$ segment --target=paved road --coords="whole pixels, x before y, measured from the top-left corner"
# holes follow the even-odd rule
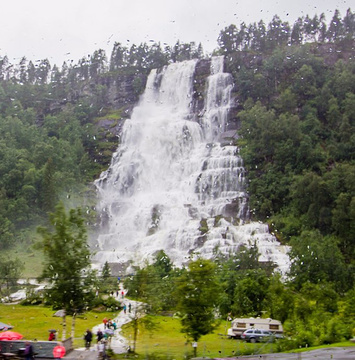
[[[355,347],[345,347],[343,348],[332,348],[315,350],[307,352],[299,353],[294,353],[286,354],[282,353],[259,355],[244,356],[222,359],[225,360],[237,360],[241,359],[250,360],[329,360],[346,360],[355,359]],[[96,350],[92,349],[93,350],[74,350],[63,359],[88,360],[98,360],[98,355]],[[198,358],[202,360],[204,358]]]
[[[85,360],[98,360],[98,352],[95,350],[90,350],[92,351],[86,350],[73,350],[67,355],[62,359],[66,359]]]
[[[346,360],[355,359],[355,347],[339,347],[335,348],[331,348],[321,349],[299,353],[280,353],[260,355],[240,356],[241,357],[228,358],[228,360],[240,359],[257,360],[326,360],[330,359],[335,360]],[[226,358],[222,360],[227,360]]]

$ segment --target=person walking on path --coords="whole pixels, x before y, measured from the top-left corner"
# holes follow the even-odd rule
[[[129,303],[128,306],[128,312],[131,313],[131,303]]]
[[[124,313],[126,314],[127,307],[126,304],[124,304],[123,309]]]
[[[86,349],[90,349],[92,338],[92,333],[89,328],[88,330],[87,328],[87,330],[84,336],[85,344]]]
[[[103,320],[104,328],[105,330],[107,327],[108,320],[105,316]]]
[[[97,338],[97,343],[98,343],[102,340],[104,336],[103,333],[100,328],[99,328],[96,334]]]

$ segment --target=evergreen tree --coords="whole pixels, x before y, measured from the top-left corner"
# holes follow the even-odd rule
[[[110,277],[111,275],[111,271],[108,263],[107,260],[104,264],[103,269],[102,267],[102,272],[101,276],[103,281],[107,281]]]
[[[341,39],[344,34],[343,24],[341,19],[340,16],[340,12],[337,8],[334,13],[333,17],[330,23],[327,33],[327,38],[330,42],[334,42]]]

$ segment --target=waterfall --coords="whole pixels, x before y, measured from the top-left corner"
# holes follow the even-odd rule
[[[249,246],[256,242],[263,261],[273,260],[282,270],[288,266],[287,249],[281,246],[273,235],[269,233],[267,225],[248,221],[247,195],[245,190],[243,162],[234,143],[236,130],[226,132],[233,85],[232,75],[223,72],[223,57],[212,58],[204,96],[204,108],[198,118],[192,113],[194,76],[197,60],[171,64],[160,70],[153,70],[148,77],[146,88],[130,119],[125,122],[117,152],[113,156],[110,167],[96,182],[100,200],[99,209],[102,214],[102,230],[97,240],[97,251],[93,261],[124,264],[141,262],[163,249],[176,265],[180,266],[196,255],[211,258],[216,250],[226,253],[236,252],[241,245]]]

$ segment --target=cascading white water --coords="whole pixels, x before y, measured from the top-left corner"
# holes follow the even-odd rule
[[[193,78],[197,60],[171,64],[160,71],[155,70],[149,75],[146,88],[140,102],[124,125],[120,145],[112,160],[110,167],[96,183],[100,198],[100,208],[105,219],[102,234],[98,237],[95,261],[127,264],[130,260],[139,264],[162,248],[177,265],[181,265],[197,253],[209,259],[218,248],[222,253],[236,252],[239,246],[257,243],[263,261],[272,260],[283,270],[288,266],[286,251],[269,232],[266,225],[247,221],[247,199],[244,182],[244,170],[241,159],[238,155],[238,148],[232,144],[220,144],[224,137],[233,84],[231,75],[223,72],[223,57],[214,57],[211,61],[211,74],[208,78],[205,99],[204,115],[197,122],[193,120],[191,110],[193,94]]]

